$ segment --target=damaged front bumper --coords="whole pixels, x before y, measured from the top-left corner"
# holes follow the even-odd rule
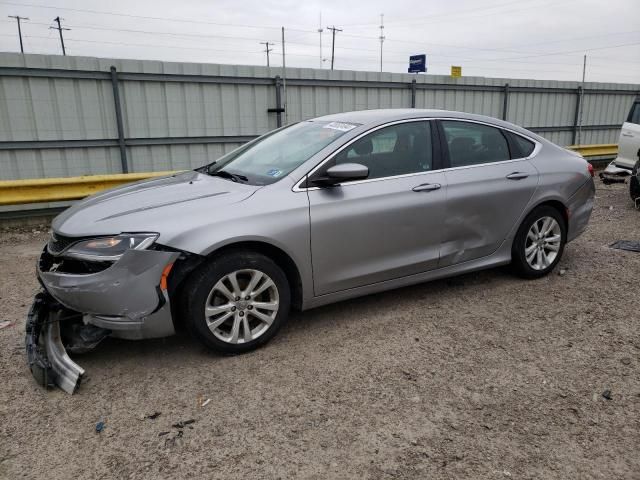
[[[46,388],[56,386],[72,394],[80,384],[85,371],[68,357],[65,345],[69,346],[69,340],[65,335],[72,321],[77,326],[101,330],[114,337],[129,339],[139,339],[165,337],[175,333],[168,292],[163,286],[163,279],[181,253],[172,251],[148,250],[129,250],[116,262],[98,271],[78,272],[77,266],[64,264],[65,259],[49,254],[45,248],[38,262],[37,273],[44,290],[37,294],[28,315],[25,341],[29,367],[37,382]],[[75,349],[70,347],[70,351],[83,351],[83,345]]]

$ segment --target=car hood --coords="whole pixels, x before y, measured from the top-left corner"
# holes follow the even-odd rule
[[[238,183],[218,177],[213,177],[192,171],[164,177],[142,181],[102,192],[84,199],[63,212],[53,220],[52,227],[55,232],[67,236],[83,236],[116,234],[123,232],[138,232],[149,231],[162,233],[170,225],[179,223],[182,216],[196,210],[205,213],[210,217],[221,207],[240,202],[252,195],[259,187]]]

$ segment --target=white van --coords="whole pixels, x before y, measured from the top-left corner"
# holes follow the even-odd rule
[[[626,121],[623,125],[621,131],[618,144],[618,155],[614,162],[617,167],[627,169],[631,171],[636,163],[639,159],[640,151],[640,97],[637,97],[631,108]]]
[[[618,143],[618,154],[615,160],[611,162],[599,175],[604,184],[625,182],[625,178],[630,175],[637,177],[637,171],[634,171],[634,167],[640,158],[640,97],[637,97],[631,107],[627,119],[623,124],[621,130]],[[633,192],[636,186],[632,185],[632,198],[634,197]]]

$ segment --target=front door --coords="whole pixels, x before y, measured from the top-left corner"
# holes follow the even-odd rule
[[[446,181],[442,171],[435,171],[437,162],[433,146],[431,121],[414,121],[400,123],[378,129],[347,146],[317,172],[319,176],[331,165],[350,162],[363,164],[369,168],[369,178],[326,188],[309,188],[308,193],[310,208],[311,245],[315,295],[322,295],[424,272],[437,267],[445,207]]]

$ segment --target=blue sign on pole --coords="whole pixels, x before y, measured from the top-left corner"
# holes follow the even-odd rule
[[[421,54],[419,55],[414,55],[410,56],[409,64],[408,73],[420,73],[418,72],[426,73],[426,54]]]

